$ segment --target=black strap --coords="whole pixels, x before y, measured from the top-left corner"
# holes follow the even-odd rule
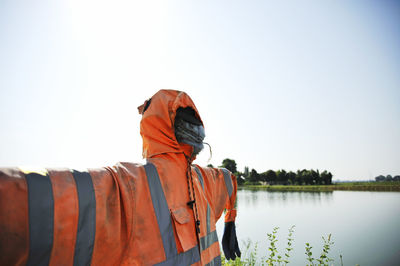
[[[28,202],[29,224],[29,255],[27,265],[49,265],[53,243],[54,225],[54,202],[52,185],[48,174],[44,175],[37,173],[30,173],[25,175],[28,189]]]
[[[74,258],[74,265],[90,265],[92,259],[92,255],[93,251],[95,238],[96,220],[96,202],[94,189],[92,179],[89,172],[81,172],[73,170],[72,173],[76,184],[79,203],[79,212],[77,236],[76,240]]]

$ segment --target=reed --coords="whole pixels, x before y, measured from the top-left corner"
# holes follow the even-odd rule
[[[287,245],[283,252],[284,255],[278,250],[277,245],[278,239],[276,235],[280,227],[275,227],[272,232],[267,234],[267,236],[269,243],[266,255],[258,259],[258,243],[252,244],[251,240],[248,240],[243,243],[244,251],[241,258],[237,258],[234,260],[226,260],[222,254],[222,265],[230,266],[247,265],[245,266],[264,265],[272,266],[274,265],[285,266],[290,263],[291,252],[293,249],[293,245],[294,237],[293,237],[295,225],[288,229]],[[323,243],[323,247],[319,257],[313,257],[313,248],[309,243],[305,243],[305,251],[307,266],[324,265],[328,266],[329,264],[335,260],[329,257],[329,252],[334,242],[332,241],[331,234],[326,237],[322,237]],[[342,255],[340,255],[340,261],[342,261]]]

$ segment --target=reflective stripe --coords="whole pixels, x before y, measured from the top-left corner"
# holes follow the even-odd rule
[[[153,164],[147,163],[144,167],[146,172],[147,178],[152,199],[153,205],[162,239],[165,253],[166,257],[166,260],[155,265],[180,265],[184,266],[192,264],[200,261],[200,255],[198,245],[189,250],[185,252],[178,254],[176,246],[175,239],[173,234],[173,230],[171,218],[168,206],[161,184],[157,170]]]
[[[220,266],[222,264],[221,260],[221,256],[219,255],[213,259],[210,263],[206,264],[206,266]]]
[[[92,179],[89,172],[80,172],[73,169],[72,174],[75,181],[77,190],[79,206],[79,213],[77,234],[75,247],[74,260],[74,265],[90,265],[91,263],[93,250],[94,246],[96,223],[96,202],[94,189]]]
[[[195,165],[194,167],[200,181],[201,185],[203,189],[204,192],[204,181],[200,171]]]
[[[207,235],[210,234],[210,219],[211,209],[208,203],[207,204],[207,209],[206,224],[206,229]]]
[[[216,231],[214,231],[201,238],[200,239],[200,245],[201,251],[202,251],[210,247],[213,243],[218,242],[218,237]]]
[[[170,213],[164,193],[162,188],[157,170],[153,164],[147,163],[144,167],[146,172],[148,184],[150,191],[154,210],[157,220],[162,240],[166,258],[167,261],[172,258],[173,258],[178,254],[175,241]]]
[[[50,179],[47,173],[44,175],[37,173],[30,173],[25,175],[28,189],[28,202],[29,224],[29,255],[27,265],[48,265],[49,263],[53,244],[54,218],[54,202],[52,186]]]
[[[196,246],[191,249],[185,252],[181,253],[176,256],[169,259],[163,262],[156,264],[157,265],[169,265],[174,266],[176,265],[181,266],[185,266],[193,264],[200,261],[200,257],[199,250],[198,246]]]
[[[231,176],[227,169],[223,168],[222,169],[223,173],[226,186],[228,191],[229,197],[231,196],[233,191],[233,187],[232,183]]]

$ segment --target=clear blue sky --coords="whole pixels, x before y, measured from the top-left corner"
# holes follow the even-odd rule
[[[2,0],[0,6],[0,166],[93,167],[113,164],[119,161],[142,162],[139,129],[140,118],[135,108],[161,88],[183,89],[193,98],[205,122],[207,140],[213,148],[212,164],[218,165],[227,157],[235,159],[241,171],[246,165],[260,172],[267,170],[327,169],[334,174],[334,179],[350,180],[371,179],[380,174],[400,175],[400,3],[396,1],[322,1],[318,0],[294,1],[6,1]],[[209,154],[206,149],[198,159],[198,163],[206,165]]]

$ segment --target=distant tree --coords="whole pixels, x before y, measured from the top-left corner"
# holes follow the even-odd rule
[[[378,182],[386,181],[384,180],[386,179],[385,176],[381,175],[380,175],[376,177],[375,176],[375,181]]]
[[[255,169],[252,169],[250,173],[250,178],[249,178],[251,182],[256,182],[261,181],[260,178],[260,176]]]
[[[328,176],[327,177],[325,185],[326,184],[327,185],[331,185],[332,184],[332,180],[333,176],[331,172],[328,172]]]
[[[393,181],[393,177],[391,175],[387,175],[385,179],[385,181],[390,181],[388,182]]]
[[[302,171],[298,170],[297,169],[296,175],[296,179],[295,177],[296,182],[294,182],[298,185],[303,185],[304,181]]]
[[[237,183],[239,185],[243,185],[245,183],[245,179],[240,175],[236,175]]]
[[[264,182],[268,182],[265,180],[267,180],[266,176],[266,172],[262,172],[264,173],[260,173],[259,176],[260,180]]]
[[[325,183],[325,185],[328,184],[329,180],[328,182],[329,177],[328,172],[329,171],[325,170],[320,174],[320,178],[324,185]]]
[[[400,175],[397,175],[393,177],[393,181],[400,181]]]
[[[316,172],[316,179],[317,177],[316,182],[316,184],[320,185],[324,184],[324,182],[321,177],[321,175],[319,171],[319,169],[317,169]]]
[[[283,170],[279,170],[276,172],[277,182],[277,183],[282,184],[287,184],[287,180],[286,171],[282,169]]]
[[[263,176],[264,176],[264,181],[270,184],[274,184],[276,183],[277,177],[275,171],[271,170],[268,170],[268,172],[267,170]]]
[[[287,175],[288,181],[290,185],[294,185],[296,182],[296,174],[294,172],[290,171],[287,173]]]
[[[227,169],[233,173],[237,173],[236,164],[235,160],[227,158],[225,159],[224,159],[222,163],[222,167],[226,168]]]
[[[208,164],[207,167],[213,168],[215,167],[211,164]]]
[[[278,184],[289,185],[287,184],[296,185],[328,185],[332,184],[332,173],[325,170],[321,173],[318,169],[314,170],[312,169],[310,170],[304,169],[295,171],[296,173],[291,171],[287,172],[283,169],[277,171],[269,170],[262,173],[258,173],[254,168],[249,171],[249,167],[245,166],[243,173],[237,171],[236,164],[235,160],[227,158],[222,161],[222,167],[226,168],[236,175],[239,185],[248,182],[253,183],[257,183],[261,181],[266,182],[272,185]],[[383,176],[376,177],[376,181],[383,181],[387,180],[400,181],[400,175],[393,177],[389,175],[387,177]],[[211,163],[209,166],[212,167]]]
[[[316,171],[312,169],[309,172],[309,173],[311,176],[311,184],[316,185],[314,184],[319,184],[321,183],[320,180],[319,172]]]
[[[313,176],[311,171],[309,170],[305,170],[307,171],[303,172],[307,185],[311,185],[315,184],[313,182]]]
[[[304,169],[300,171],[302,172],[301,173],[303,181],[306,185],[310,185],[313,184],[313,178],[311,172],[311,171]]]

